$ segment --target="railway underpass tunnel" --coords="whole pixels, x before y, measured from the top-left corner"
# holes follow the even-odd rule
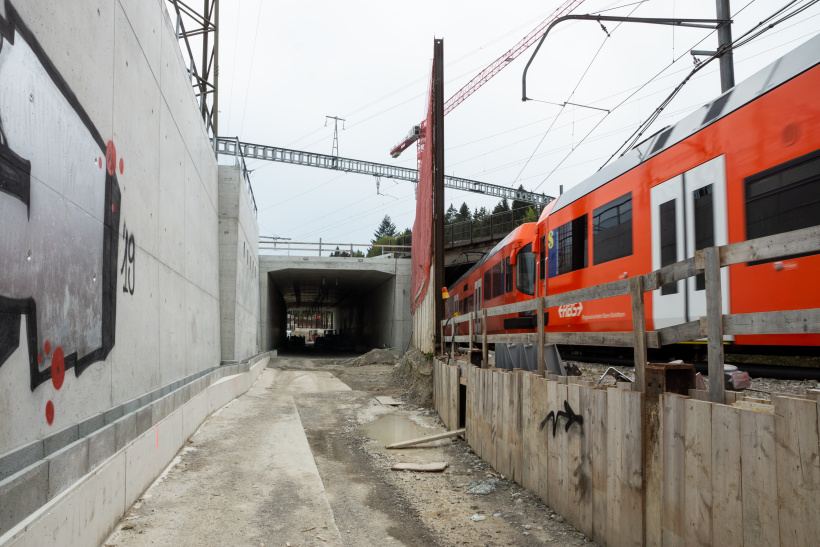
[[[380,257],[373,258],[278,256],[260,255],[260,347],[262,351],[274,349],[278,351],[356,352],[360,353],[375,348],[407,348],[410,338],[410,260],[406,258]]]

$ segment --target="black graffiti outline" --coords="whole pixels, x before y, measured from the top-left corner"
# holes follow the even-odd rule
[[[129,233],[125,224],[123,224],[123,239],[125,246],[122,265],[120,269],[120,274],[124,274],[122,292],[127,293],[134,294],[135,282],[135,240],[133,232]]]
[[[564,411],[559,410],[557,413],[551,410],[540,424],[539,430],[543,430],[551,418],[553,421],[553,437],[557,436],[556,435],[558,419],[562,417],[566,417],[567,421],[565,428],[565,432],[569,432],[572,425],[576,423],[583,429],[583,416],[574,412],[566,399],[564,402]]]
[[[121,193],[115,173],[110,173],[106,170],[103,221],[103,256],[101,289],[101,345],[79,359],[75,351],[65,357],[65,369],[73,368],[76,376],[80,376],[87,367],[96,362],[105,360],[115,344],[116,316],[116,293]],[[30,375],[30,385],[32,391],[52,377],[50,368],[40,371],[38,360],[38,340],[36,310],[36,303],[33,297],[15,299],[0,295],[0,368],[19,346],[20,334],[20,317],[25,315]],[[5,47],[4,41],[13,46],[17,34],[22,37],[54,84],[77,115],[99,148],[102,157],[106,157],[107,144],[78,99],[32,32],[9,0],[4,0],[6,18],[0,17],[0,43]],[[30,179],[26,176],[12,188],[0,188],[4,192],[18,199],[28,207],[30,203]],[[6,156],[0,155],[0,174],[13,158],[10,154]],[[21,158],[17,163],[19,168],[21,162],[31,163]],[[2,145],[10,151],[7,141]]]

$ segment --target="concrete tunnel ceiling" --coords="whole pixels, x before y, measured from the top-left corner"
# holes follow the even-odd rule
[[[313,270],[293,268],[268,272],[269,279],[280,291],[288,308],[293,309],[304,307],[336,307],[352,295],[366,295],[380,285],[392,278],[392,274],[378,271],[346,270],[339,269],[323,270]]]

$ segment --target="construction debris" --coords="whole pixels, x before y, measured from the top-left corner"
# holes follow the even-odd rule
[[[390,469],[395,471],[402,470],[424,472],[442,472],[449,466],[449,462],[435,462],[425,463],[403,462],[394,464]]]
[[[466,434],[466,429],[464,428],[436,434],[405,441],[395,443],[385,446],[389,449],[394,449],[405,448],[425,443],[448,438]]]

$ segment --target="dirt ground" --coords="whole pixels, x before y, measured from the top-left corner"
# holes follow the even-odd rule
[[[588,545],[593,543],[545,506],[534,494],[503,478],[477,457],[462,438],[438,441],[421,448],[387,451],[383,447],[387,443],[446,431],[436,413],[431,408],[408,403],[397,407],[382,406],[374,399],[374,395],[389,395],[397,399],[419,399],[419,387],[411,385],[411,374],[402,374],[400,359],[386,355],[382,364],[374,364],[371,357],[361,366],[359,359],[335,366],[333,360],[277,359],[270,366],[293,370],[327,370],[353,389],[342,401],[339,394],[300,394],[294,398],[343,540],[350,545],[366,545],[368,538],[359,536],[362,520],[379,513],[390,522],[387,531],[392,543],[407,545]],[[445,461],[450,464],[443,473],[424,473],[389,470],[397,462],[426,462]],[[474,486],[488,490],[486,494],[468,493]]]

